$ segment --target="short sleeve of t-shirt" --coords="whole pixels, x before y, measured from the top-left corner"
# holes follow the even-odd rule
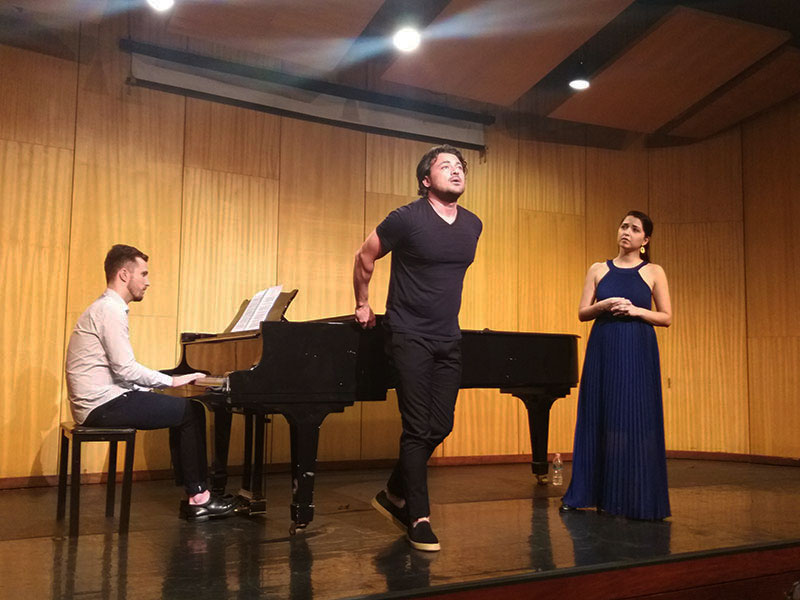
[[[381,249],[385,254],[395,249],[409,231],[409,211],[408,206],[402,206],[392,211],[376,228],[376,233],[381,243]]]

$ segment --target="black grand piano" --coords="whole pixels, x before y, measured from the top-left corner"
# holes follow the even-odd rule
[[[357,401],[384,401],[388,389],[394,387],[392,374],[384,350],[384,330],[380,325],[368,330],[361,329],[352,318],[303,322],[263,322],[259,331],[217,334],[181,334],[182,359],[172,374],[202,371],[220,378],[212,388],[193,387],[190,396],[204,402],[215,414],[215,444],[212,488],[218,492],[225,487],[231,411],[246,415],[243,483],[240,495],[246,499],[243,511],[253,513],[265,511],[262,477],[264,438],[268,415],[283,414],[290,426],[293,501],[291,505],[292,533],[307,526],[314,517],[313,493],[320,425],[329,413],[340,412]],[[578,380],[577,335],[463,330],[462,352],[463,368],[461,388],[495,388],[519,398],[527,407],[532,446],[532,470],[541,484],[546,482],[548,470],[547,453],[550,408],[556,399],[567,396]]]

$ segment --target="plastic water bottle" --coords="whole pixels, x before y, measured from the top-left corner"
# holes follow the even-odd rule
[[[556,453],[552,462],[553,470],[552,484],[555,486],[561,486],[563,483],[563,464],[560,453]]]

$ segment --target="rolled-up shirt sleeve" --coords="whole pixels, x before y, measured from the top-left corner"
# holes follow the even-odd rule
[[[130,341],[127,315],[124,311],[112,310],[105,310],[97,324],[101,344],[105,351],[109,366],[115,379],[121,384],[131,384],[145,388],[161,388],[170,386],[172,382],[172,377],[155,370],[147,368],[136,361]]]

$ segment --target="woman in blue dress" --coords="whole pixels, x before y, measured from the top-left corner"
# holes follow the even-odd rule
[[[565,512],[595,506],[598,511],[638,519],[662,519],[670,516],[667,479],[659,355],[654,325],[668,327],[673,319],[666,275],[661,267],[649,262],[649,246],[653,225],[649,217],[638,211],[630,211],[621,222],[617,234],[619,253],[613,260],[593,264],[588,271],[579,308],[580,321],[595,320],[587,345],[580,387],[573,456],[571,484],[562,500],[561,512]]]

